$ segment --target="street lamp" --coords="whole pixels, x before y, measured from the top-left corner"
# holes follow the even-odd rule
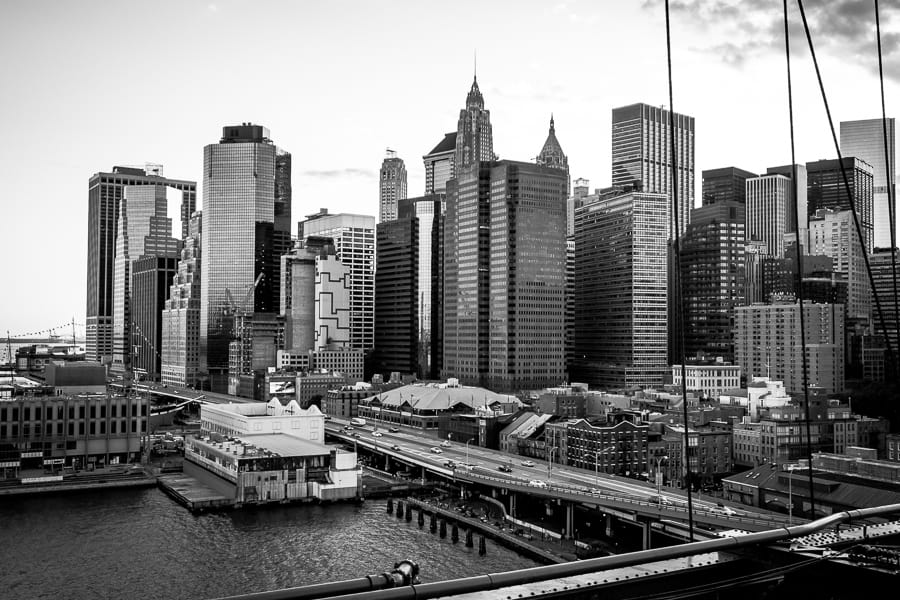
[[[552,484],[552,464],[553,456],[554,452],[558,449],[558,446],[553,446],[549,454],[548,471],[548,484]]]
[[[469,467],[469,445],[474,439],[475,438],[470,438],[466,443],[465,447],[466,453],[466,459],[465,461],[467,470]]]
[[[793,525],[792,524],[793,502],[792,501],[792,473],[796,465],[790,464],[786,465],[789,475],[788,479],[789,487],[788,515],[789,519],[789,526]]]
[[[661,462],[663,459],[668,460],[668,455],[655,456],[656,464],[656,473],[657,493],[657,497],[661,499],[661,485],[662,483]]]
[[[589,452],[585,454],[583,460],[589,456],[593,454],[595,461],[595,486],[599,489],[599,451],[593,453]]]

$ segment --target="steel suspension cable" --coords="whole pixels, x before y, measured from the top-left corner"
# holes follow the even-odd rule
[[[678,320],[676,341],[681,361],[682,399],[684,435],[683,440],[683,471],[685,475],[688,506],[689,540],[694,541],[693,505],[692,492],[692,477],[690,466],[689,422],[688,417],[684,331],[683,297],[681,269],[680,224],[679,216],[677,163],[674,118],[671,35],[669,0],[665,0],[666,37],[669,105],[668,134],[670,139],[671,169],[672,210],[674,222],[674,242],[675,264],[674,268],[676,303],[678,310],[674,311]],[[661,497],[656,500],[662,502]]]
[[[880,93],[882,116],[882,124],[885,158],[886,181],[889,224],[891,271],[891,275],[893,287],[894,321],[896,329],[896,339],[900,345],[900,313],[898,309],[897,258],[896,230],[894,176],[893,178],[892,160],[893,156],[889,149],[885,103],[883,65],[879,8],[879,0],[874,0]],[[892,365],[894,369],[894,377],[900,375],[900,348],[898,348],[896,365]],[[887,340],[888,332],[883,323],[884,336]],[[877,295],[877,290],[873,288],[873,294]]]
[[[871,289],[875,289],[874,280],[867,251],[863,236],[855,201],[851,192],[849,181],[834,126],[815,50],[802,0],[797,0],[801,15],[808,44],[814,64],[818,82],[832,137],[834,146],[838,156],[838,161],[845,190],[850,207],[857,236],[863,250],[862,254]],[[882,329],[886,331],[884,314],[879,297],[875,295],[874,297],[876,308]],[[885,339],[889,363],[893,364],[894,356],[891,340]]]
[[[794,220],[797,231],[795,247],[797,264],[796,273],[796,279],[801,341],[801,364],[804,395],[806,442],[806,452],[809,465],[808,471],[810,500],[810,512],[814,515],[815,505],[813,479],[810,413],[809,381],[803,287],[803,255],[800,232],[799,205],[797,178],[797,168],[795,150],[795,142],[790,51],[790,42],[787,0],[783,0],[783,11],[789,118],[793,205]]]

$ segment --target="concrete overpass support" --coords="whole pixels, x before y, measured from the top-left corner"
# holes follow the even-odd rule
[[[610,514],[605,515],[606,522],[605,529],[605,533],[608,538],[612,538],[614,533],[613,524],[613,516]]]
[[[516,496],[515,492],[509,492],[509,516],[516,519]]]
[[[565,508],[566,516],[565,535],[568,539],[572,539],[574,536],[574,519],[575,508],[574,504],[570,503],[566,503]]]
[[[649,521],[638,521],[638,523],[641,528],[642,549],[647,550],[651,549],[651,525]]]

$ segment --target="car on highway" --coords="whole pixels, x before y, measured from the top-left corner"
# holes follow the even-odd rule
[[[731,508],[721,503],[717,503],[717,506],[711,509],[715,512],[720,512],[725,514],[729,516],[737,515],[737,512]]]
[[[351,431],[355,428],[349,425],[345,425],[343,428],[343,430],[347,431]]]
[[[448,460],[444,462],[444,466],[451,469],[455,469],[457,465],[456,464],[453,460]]]
[[[399,445],[394,444],[394,445],[391,446],[391,450],[398,451],[402,450],[401,449]]]
[[[546,488],[547,486],[546,482],[539,480],[530,480],[528,483],[529,486],[537,487],[542,488]]]
[[[440,446],[443,447],[450,447],[451,445],[452,444],[448,441],[450,440],[445,440],[441,442]]]
[[[521,465],[527,467],[534,467],[535,465],[536,464],[532,461],[530,460],[526,460],[521,462]]]
[[[372,432],[372,436],[375,437],[382,437],[383,435],[382,433],[375,431],[376,432]]]
[[[442,452],[441,448],[437,447],[433,447],[429,450],[433,453],[436,454],[441,454]]]
[[[503,464],[502,464],[498,466],[498,470],[505,473],[511,473],[512,471],[511,467],[507,465]]]
[[[352,434],[352,436],[356,438],[360,438],[361,436],[362,435],[358,432],[354,431]]]
[[[648,497],[648,501],[653,504],[666,505],[670,505],[671,503],[667,497],[660,495],[654,495]]]
[[[396,433],[400,431],[401,430],[397,427],[390,427],[389,430],[389,432],[394,433]]]

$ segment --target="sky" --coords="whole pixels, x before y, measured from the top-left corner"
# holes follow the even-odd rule
[[[493,125],[494,149],[501,159],[533,161],[546,139],[551,113],[574,179],[589,178],[591,189],[610,185],[611,109],[638,102],[669,106],[664,4],[662,0],[521,0],[391,1],[159,0],[155,2],[6,0],[0,3],[0,127],[6,143],[0,144],[0,242],[6,273],[0,279],[0,336],[38,333],[76,320],[79,337],[83,334],[86,291],[88,179],[117,165],[163,164],[166,177],[202,181],[202,147],[219,141],[223,126],[251,122],[268,127],[275,143],[293,154],[293,221],[320,210],[378,215],[378,169],[389,147],[405,160],[410,197],[424,193],[423,156],[455,127],[475,72]],[[782,0],[670,0],[674,111],[695,117],[697,202],[702,170],[730,166],[756,172],[791,162]],[[873,0],[807,0],[804,4],[836,130],[840,121],[881,117]],[[796,1],[789,0],[796,151],[798,163],[836,156]],[[900,89],[900,9],[895,2],[880,2],[887,115],[896,116]],[[55,331],[70,336],[71,326]]]

